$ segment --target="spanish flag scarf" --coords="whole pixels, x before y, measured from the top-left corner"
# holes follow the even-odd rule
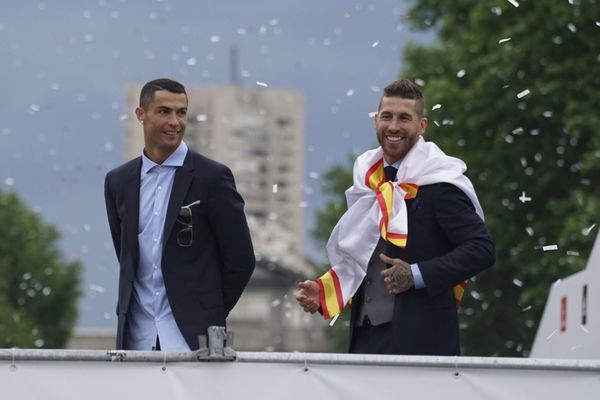
[[[466,165],[462,160],[448,156],[432,142],[425,142],[421,136],[404,158],[398,170],[396,182],[385,182],[382,147],[367,151],[356,159],[353,170],[353,185],[345,192],[348,208],[332,231],[326,249],[332,269],[316,280],[320,287],[320,297],[324,318],[328,319],[340,313],[355,293],[365,276],[368,263],[380,237],[400,247],[405,247],[409,233],[407,227],[407,209],[405,200],[416,197],[419,186],[444,182],[453,184],[463,191],[470,199],[475,207],[477,213],[483,220],[484,215],[470,180],[463,174],[466,170]],[[458,306],[464,290],[465,282],[453,288]]]

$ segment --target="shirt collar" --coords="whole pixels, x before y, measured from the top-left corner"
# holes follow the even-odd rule
[[[176,167],[180,167],[183,165],[188,149],[187,145],[182,141],[176,150],[160,165],[165,166]],[[142,151],[142,174],[146,173],[159,164],[156,163],[150,159]]]
[[[403,159],[398,160],[392,164],[390,164],[384,159],[383,158],[384,167],[390,166],[390,165],[397,169],[399,169],[399,167],[401,164],[403,160]]]

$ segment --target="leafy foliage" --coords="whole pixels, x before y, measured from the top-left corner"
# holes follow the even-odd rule
[[[0,347],[29,347],[62,348],[66,343],[77,316],[76,302],[80,294],[79,287],[79,280],[81,265],[77,262],[63,262],[56,243],[60,236],[54,227],[44,224],[37,214],[29,210],[14,193],[4,193],[0,191]]]

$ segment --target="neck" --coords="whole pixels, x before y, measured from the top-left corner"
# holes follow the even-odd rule
[[[144,153],[149,159],[158,164],[160,165],[174,152],[168,153],[168,154],[164,152],[157,149],[154,149],[144,148]]]

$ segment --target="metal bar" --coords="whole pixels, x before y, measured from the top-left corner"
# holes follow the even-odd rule
[[[542,359],[518,358],[478,357],[416,356],[384,355],[370,355],[327,353],[287,353],[265,352],[237,352],[237,362],[250,363],[273,363],[325,365],[399,366],[404,367],[427,367],[461,369],[477,368],[494,369],[541,370],[590,371],[600,371],[600,360]],[[199,362],[196,352],[187,352],[100,350],[1,349],[0,350],[0,360],[16,363],[27,361],[78,361],[145,362],[167,363],[176,362]]]

